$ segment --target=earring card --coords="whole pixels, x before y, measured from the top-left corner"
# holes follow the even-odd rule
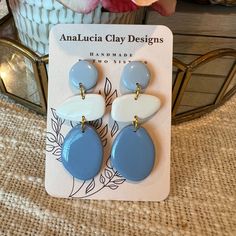
[[[51,196],[65,198],[95,199],[104,200],[145,201],[160,201],[167,198],[170,190],[170,156],[171,134],[171,105],[173,37],[171,32],[166,26],[132,25],[104,25],[68,24],[54,26],[50,32],[49,61],[49,77],[48,100],[46,155],[45,186],[46,190]],[[111,106],[115,98],[128,93],[121,85],[120,80],[123,67],[131,61],[140,61],[146,64],[151,73],[151,81],[143,93],[157,96],[161,101],[161,108],[156,114],[142,124],[153,140],[156,152],[155,165],[150,175],[142,181],[133,183],[127,180],[112,167],[110,160],[110,156],[113,140],[125,125],[111,120]],[[99,174],[93,179],[85,181],[75,179],[64,169],[61,160],[62,145],[67,134],[72,128],[76,126],[76,122],[65,121],[56,115],[56,108],[66,100],[77,93],[69,86],[69,72],[72,66],[80,60],[87,60],[94,64],[98,70],[99,78],[97,85],[89,93],[101,94],[106,100],[106,112],[103,118],[92,122],[102,141],[104,149],[103,164]],[[87,148],[91,148],[89,142]]]

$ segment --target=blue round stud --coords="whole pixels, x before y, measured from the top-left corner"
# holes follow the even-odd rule
[[[96,85],[98,78],[98,72],[95,66],[87,61],[79,61],[73,65],[69,73],[69,79],[71,86],[72,86],[78,89],[80,88],[80,84],[82,84],[86,91],[92,88]]]
[[[114,141],[112,148],[111,157],[112,166],[124,177],[129,180],[134,181],[140,181],[146,178],[150,173],[154,165],[155,159],[155,148],[151,138],[145,129],[141,127],[135,132],[133,126],[128,126],[121,130],[121,131],[118,135]]]
[[[141,87],[143,89],[145,89],[147,87],[151,77],[150,73],[147,67],[144,63],[138,61],[134,61],[129,63],[125,66],[121,76],[121,80],[123,84],[128,90],[135,91],[137,87],[137,82]]]
[[[65,138],[63,143],[61,157],[63,165],[68,172],[74,177],[81,180],[87,180],[91,179],[97,175],[100,169],[102,164],[103,154],[103,148],[102,143],[97,133],[93,127],[86,125],[84,132],[82,132],[80,124],[69,132]]]

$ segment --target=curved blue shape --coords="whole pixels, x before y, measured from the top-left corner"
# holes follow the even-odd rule
[[[121,80],[123,84],[128,90],[135,91],[137,87],[137,82],[141,87],[143,89],[145,89],[148,85],[149,82],[151,78],[151,75],[147,67],[144,63],[138,61],[134,61],[129,63],[125,66],[121,76]]]
[[[61,155],[62,163],[66,170],[74,177],[81,180],[87,180],[91,179],[97,175],[100,169],[102,164],[103,154],[103,146],[99,136],[94,128],[90,126],[86,125],[84,133],[82,132],[80,124],[71,130],[67,135],[64,140],[63,146],[62,147],[62,151]]]
[[[82,84],[86,91],[92,88],[96,85],[98,78],[98,72],[95,66],[87,61],[79,61],[73,65],[69,73],[69,79],[71,86],[72,86],[77,89],[81,88],[80,87],[80,83]]]
[[[116,138],[113,143],[111,154],[111,162],[113,167],[124,177],[129,180],[134,181],[140,181],[146,178],[151,172],[153,168],[155,160],[155,148],[153,142],[151,138],[145,129],[141,127],[135,132],[133,126],[128,126],[121,130],[121,131]]]

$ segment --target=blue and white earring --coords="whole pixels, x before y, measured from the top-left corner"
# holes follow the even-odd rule
[[[151,138],[147,131],[142,127],[140,127],[140,123],[155,114],[160,109],[161,103],[159,98],[151,95],[141,94],[142,90],[146,88],[151,78],[150,73],[146,65],[138,61],[127,63],[124,69],[121,78],[122,84],[129,90],[133,92],[132,94],[127,94],[117,98],[113,101],[111,115],[113,119],[118,122],[127,122],[131,124],[122,129],[113,142],[111,154],[111,162],[113,167],[124,177],[128,180],[135,181],[140,181],[146,178],[151,172],[153,168],[155,160],[155,147]]]
[[[79,94],[68,99],[57,108],[56,112],[58,116],[66,120],[77,122],[80,122],[80,124],[71,129],[64,139],[61,156],[62,163],[65,169],[74,177],[81,180],[89,180],[96,176],[100,170],[103,158],[103,146],[100,138],[95,129],[86,122],[99,119],[105,114],[105,100],[100,94],[86,94],[86,91],[91,89],[96,85],[98,78],[98,73],[95,66],[87,61],[80,61],[73,65],[70,71],[69,76],[70,85],[74,88],[78,90]]]

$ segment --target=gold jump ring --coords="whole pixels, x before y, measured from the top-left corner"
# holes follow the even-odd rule
[[[85,116],[82,116],[82,121],[80,122],[81,126],[81,129],[83,133],[85,130],[85,125],[86,121]]]
[[[135,129],[135,131],[137,131],[139,127],[138,117],[135,115],[134,118],[133,122],[132,122]]]
[[[85,89],[83,85],[82,84],[82,83],[79,84],[80,88],[80,93],[83,100],[85,99]]]
[[[137,100],[141,92],[141,87],[139,83],[136,83],[137,88],[136,86],[135,96],[135,100]]]

